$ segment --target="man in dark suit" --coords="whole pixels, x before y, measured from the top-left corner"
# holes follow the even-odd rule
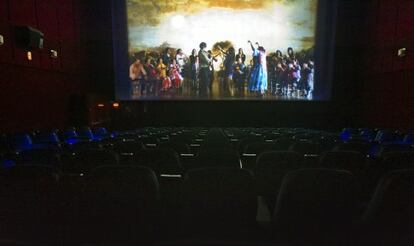
[[[209,54],[208,53],[205,49],[206,49],[207,45],[205,42],[201,42],[199,48],[200,46],[200,50],[198,54],[199,60],[199,68],[200,66],[199,74],[199,78],[200,82],[199,86],[200,90],[199,95],[201,97],[207,97],[208,93],[208,89],[210,81],[210,68],[211,58],[209,58]]]

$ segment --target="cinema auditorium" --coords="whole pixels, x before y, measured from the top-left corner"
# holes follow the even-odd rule
[[[271,246],[389,246],[414,245],[414,0],[0,0],[0,246],[11,246],[198,246]]]

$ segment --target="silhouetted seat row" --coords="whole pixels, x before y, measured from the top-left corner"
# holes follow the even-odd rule
[[[321,240],[326,236],[339,235],[354,229],[358,221],[373,224],[369,228],[375,227],[385,231],[391,229],[399,233],[411,232],[414,201],[412,195],[414,180],[414,170],[403,170],[392,172],[383,178],[362,216],[363,208],[358,198],[360,191],[358,182],[355,176],[346,171],[327,169],[300,169],[286,173],[278,192],[270,230],[275,241]],[[72,232],[75,239],[92,242],[102,240],[115,241],[127,237],[134,241],[152,241],[158,232],[156,225],[163,222],[159,210],[160,197],[159,184],[156,174],[148,168],[137,166],[103,166],[92,170],[85,179],[79,199],[76,225]],[[257,235],[258,226],[256,222],[257,205],[254,174],[250,171],[237,168],[201,168],[187,172],[184,178],[179,199],[180,207],[177,236],[196,235],[210,237],[216,236],[231,237],[243,235],[246,240]],[[2,207],[3,224],[11,235],[27,234],[31,230],[35,230],[35,234],[44,236],[57,228],[50,225],[58,225],[58,176],[55,170],[49,167],[29,166],[21,166],[3,170],[0,174]],[[18,230],[18,226],[25,226],[24,230]],[[109,231],[104,236],[101,231]]]

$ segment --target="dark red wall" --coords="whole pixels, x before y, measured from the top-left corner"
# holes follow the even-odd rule
[[[63,127],[68,119],[69,98],[71,94],[76,93],[84,94],[87,89],[88,81],[84,68],[87,60],[81,27],[82,9],[77,0],[0,0],[0,34],[5,37],[5,44],[0,47],[0,131],[15,131],[36,128]],[[33,61],[28,61],[26,57],[26,50],[19,48],[15,45],[13,30],[15,25],[29,25],[42,31],[45,36],[44,49],[33,51]],[[58,51],[58,59],[52,59],[48,53],[51,48]]]
[[[368,4],[366,15],[367,29],[362,33],[364,37],[361,68],[362,74],[361,81],[363,84],[361,97],[363,98],[360,117],[362,124],[384,127],[414,129],[414,0],[373,0]],[[398,58],[397,53],[398,49],[403,47],[407,48],[408,52],[407,56],[403,58]]]

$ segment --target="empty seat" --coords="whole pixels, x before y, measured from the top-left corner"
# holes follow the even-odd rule
[[[278,193],[284,177],[288,172],[301,168],[303,163],[303,156],[296,152],[286,151],[274,151],[270,152],[265,152],[258,156],[255,172],[258,192],[258,194],[265,197],[271,210],[273,209],[275,199]]]
[[[264,152],[269,151],[277,150],[279,149],[278,146],[271,142],[255,142],[247,145],[244,149],[243,154],[254,154],[258,156],[259,155]]]
[[[321,151],[321,147],[319,143],[305,142],[297,142],[292,144],[289,150],[297,152],[305,156],[305,157],[310,156],[319,156],[319,155]]]
[[[256,143],[265,143],[265,141],[263,137],[261,136],[251,136],[244,138],[238,141],[238,150],[240,154],[241,154],[245,153],[246,147],[251,144]]]
[[[363,235],[365,235],[365,240],[371,244],[380,245],[411,245],[414,240],[414,169],[393,171],[382,178],[370,202],[367,207],[364,217]]]
[[[286,134],[284,134],[284,137],[279,138],[275,140],[274,139],[275,150],[281,151],[285,151],[289,150],[289,149],[291,145],[294,141],[291,137],[286,137]]]
[[[106,128],[102,127],[98,127],[98,128],[93,129],[93,135],[98,138],[101,139],[109,138],[111,136],[109,132],[108,132]]]
[[[384,172],[401,169],[414,169],[414,151],[396,151],[394,152],[389,152],[383,155],[382,162],[382,167]]]
[[[27,240],[34,242],[46,242],[51,243],[59,235],[57,230],[59,202],[58,195],[58,184],[59,176],[57,170],[51,167],[28,165],[26,166],[17,166],[0,170],[0,202],[1,200],[0,213],[1,220],[0,229],[0,238]]]
[[[178,153],[179,154],[187,154],[191,153],[189,148],[188,144],[184,143],[185,142],[170,141],[169,142],[161,143],[159,146],[159,148],[163,148],[172,149]]]
[[[241,167],[241,163],[239,155],[236,151],[231,150],[227,149],[219,149],[214,148],[214,149],[201,149],[196,157],[194,162],[191,166],[191,168],[206,167]]]
[[[369,153],[371,146],[368,142],[364,141],[352,141],[350,142],[340,143],[336,145],[333,149],[335,151],[351,151],[358,152],[365,155]]]
[[[33,144],[34,144],[33,148],[38,149],[60,149],[61,147],[60,139],[59,138],[56,130],[51,130],[53,131],[46,131],[37,133],[33,138]]]
[[[89,127],[81,127],[76,131],[78,135],[78,136],[80,139],[89,140],[93,140],[95,139],[94,135],[92,131]]]
[[[380,157],[385,155],[390,152],[398,152],[409,151],[413,151],[414,153],[414,148],[407,144],[399,143],[389,143],[385,144],[381,144],[378,148],[376,155]]]
[[[40,165],[49,166],[60,167],[61,163],[61,157],[59,152],[55,150],[51,149],[34,149],[30,150],[26,150],[21,152],[17,157],[16,164],[21,165]]]
[[[134,140],[120,140],[122,141],[117,141],[113,143],[113,151],[114,151],[120,155],[122,156],[131,155],[143,149],[144,147],[142,143],[138,141]]]
[[[254,227],[256,218],[257,206],[253,174],[249,170],[234,168],[201,168],[188,171],[185,176],[181,196],[182,210],[182,214],[184,225],[184,232],[188,235],[207,234],[211,233],[216,234],[228,234],[239,233],[244,230]]]
[[[10,140],[10,145],[14,151],[21,151],[30,149],[33,147],[33,143],[31,137],[27,134],[16,134],[12,136],[11,135],[9,142]]]
[[[296,242],[306,242],[310,245],[313,240],[317,241],[326,236],[331,236],[347,231],[351,226],[353,221],[359,214],[359,206],[357,198],[358,190],[355,178],[350,172],[344,171],[324,169],[303,169],[289,172],[283,180],[282,186],[277,199],[273,217],[273,227],[276,235],[285,240]]]
[[[148,168],[137,166],[103,166],[92,170],[87,178],[80,201],[79,211],[80,238],[85,242],[103,242],[107,243],[112,242],[146,242],[151,239],[154,234],[158,206],[159,194],[159,186],[157,178],[154,172]]]
[[[119,159],[118,155],[114,152],[108,150],[96,149],[88,149],[75,154],[75,158],[73,162],[65,163],[65,170],[77,172],[87,172],[94,168],[99,166],[110,165],[115,165],[119,164]]]
[[[349,151],[331,151],[326,153],[321,157],[320,161],[319,166],[325,168],[330,168],[349,171],[355,175],[359,175],[366,171],[368,167],[366,156],[361,153],[357,152]]]
[[[178,153],[171,149],[146,149],[139,151],[135,154],[134,158],[134,162],[139,165],[149,167],[153,170],[160,175],[170,174],[174,175],[174,174],[178,175],[182,173],[181,163],[180,162]]]
[[[277,150],[280,148],[272,142],[254,142],[245,146],[244,150],[242,153],[242,159],[243,167],[248,169],[253,170],[255,169],[257,157],[262,153],[268,151]]]

